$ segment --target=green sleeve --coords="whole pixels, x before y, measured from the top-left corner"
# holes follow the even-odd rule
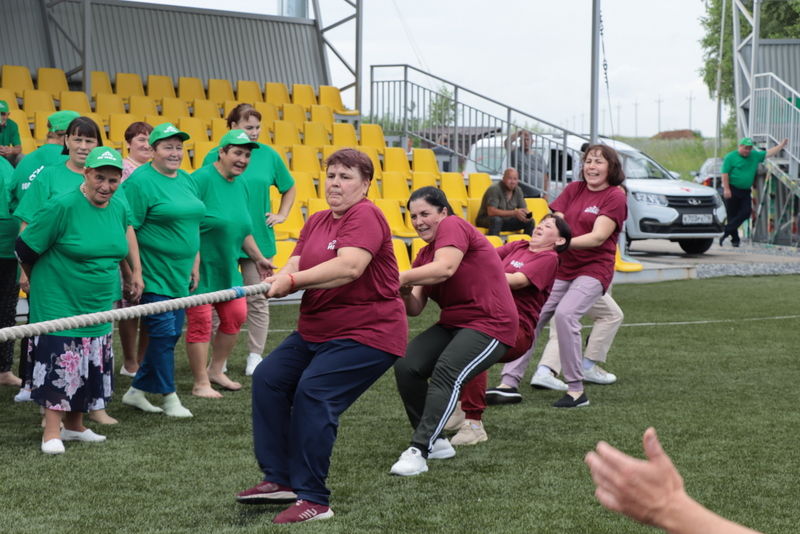
[[[204,159],[202,163],[203,167],[212,163],[218,160],[218,154],[219,148],[217,147],[209,151],[209,152]]]
[[[766,151],[755,151],[758,158],[759,163],[764,161],[766,159],[767,153]]]
[[[6,125],[10,127],[10,144],[13,146],[17,146],[21,145],[21,139],[19,133],[19,128],[17,124],[13,120],[8,120]]]
[[[49,197],[49,173],[44,172],[35,179],[20,202],[14,213],[15,216],[25,222],[30,223],[37,212],[46,202]]]
[[[731,156],[735,153],[733,152],[732,152],[725,156],[723,160],[722,168],[721,169],[721,173],[725,174],[729,174],[733,164],[732,163],[733,158]]]
[[[148,205],[148,200],[147,195],[142,186],[143,179],[140,175],[131,180],[131,177],[123,183],[121,188],[126,199],[130,215],[129,223],[136,231],[142,226],[147,217]]]
[[[14,168],[5,158],[0,158],[0,219],[5,219],[10,218],[9,205],[8,206],[10,195],[9,183],[14,183],[12,179]]]
[[[283,194],[294,186],[295,182],[284,162],[282,157],[274,150],[272,151],[274,175],[274,182],[279,192]]]
[[[27,226],[20,236],[23,241],[33,250],[38,254],[42,254],[54,244],[63,231],[63,224],[65,219],[64,206],[59,202],[54,202],[42,210],[32,223]]]

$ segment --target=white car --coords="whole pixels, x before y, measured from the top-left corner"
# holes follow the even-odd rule
[[[629,215],[625,227],[628,242],[646,239],[665,239],[675,242],[688,254],[702,254],[710,248],[714,239],[722,235],[726,213],[722,199],[713,188],[680,179],[676,173],[672,173],[644,153],[627,144],[602,137],[602,142],[616,149],[621,157],[626,178],[624,184],[628,192]],[[567,183],[572,180],[572,170],[580,155],[580,147],[587,140],[577,136],[567,136],[567,153],[566,172],[560,172],[563,162],[563,141],[559,136],[534,135],[534,147],[540,150],[548,163],[551,177],[564,175]],[[488,172],[494,180],[499,180],[503,170],[507,165],[502,136],[479,140],[471,147],[465,171],[467,175],[473,172]],[[554,194],[563,186],[564,182],[551,181],[550,190]]]

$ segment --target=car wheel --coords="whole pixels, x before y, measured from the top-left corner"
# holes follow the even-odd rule
[[[684,239],[678,241],[679,244],[683,251],[689,254],[701,254],[707,251],[713,243],[713,239]]]

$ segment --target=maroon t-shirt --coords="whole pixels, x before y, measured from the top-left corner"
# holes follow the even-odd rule
[[[313,214],[304,226],[292,255],[300,256],[299,269],[305,270],[337,257],[337,249],[344,247],[356,247],[366,250],[372,255],[372,259],[361,276],[352,282],[336,288],[305,290],[301,301],[298,331],[305,340],[312,342],[322,342],[334,339],[350,339],[371,347],[399,356],[405,356],[408,328],[404,305],[399,295],[399,275],[388,225],[381,211],[369,200],[364,199],[349,209],[341,218],[335,219],[329,209]]]
[[[414,268],[432,262],[437,249],[448,246],[455,247],[464,254],[462,261],[454,274],[444,282],[430,286],[423,286],[425,296],[437,302],[441,310],[439,324],[449,327],[474,329],[490,336],[509,346],[515,345],[518,326],[518,314],[499,258],[493,247],[478,230],[460,217],[448,216],[440,222],[434,241],[421,249],[413,264]]]
[[[516,241],[503,245],[495,250],[501,259],[505,273],[513,274],[521,271],[532,285],[511,291],[519,314],[520,327],[526,330],[532,339],[543,306],[550,294],[555,278],[559,263],[558,253],[553,250],[534,252],[529,250],[527,241]]]
[[[560,265],[556,279],[568,281],[584,275],[599,280],[605,292],[613,280],[617,241],[620,230],[627,216],[626,193],[619,187],[611,186],[601,191],[590,191],[584,181],[571,182],[550,205],[551,211],[563,213],[566,221],[571,227],[574,238],[591,232],[597,217],[603,215],[613,220],[616,224],[616,228],[605,242],[597,247],[586,249],[570,249],[560,254]]]

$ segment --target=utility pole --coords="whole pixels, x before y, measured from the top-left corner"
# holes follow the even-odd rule
[[[620,113],[621,105],[618,103],[616,107],[617,109],[616,135],[621,135],[621,130],[622,130],[621,126]]]
[[[635,137],[638,137],[638,104],[639,106],[638,100],[635,100],[634,105],[634,119]]]
[[[692,103],[694,99],[691,92],[690,93],[688,98],[689,104],[689,130],[692,130]]]
[[[598,141],[598,123],[599,89],[600,39],[600,0],[592,0],[592,7],[591,63],[590,102],[590,142],[595,145]]]
[[[657,103],[658,110],[657,121],[657,126],[658,132],[656,133],[661,133],[661,104],[663,101],[660,94],[655,102]]]

